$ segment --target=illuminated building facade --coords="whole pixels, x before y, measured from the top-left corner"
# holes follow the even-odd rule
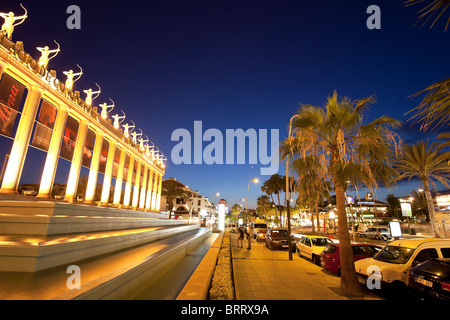
[[[17,193],[18,187],[28,150],[30,146],[47,152],[43,168],[33,168],[42,172],[37,198],[46,199],[51,197],[59,157],[71,161],[64,198],[66,202],[73,203],[76,199],[81,167],[89,168],[89,175],[83,202],[93,204],[97,200],[100,205],[111,205],[148,211],[160,211],[161,187],[166,159],[155,146],[148,144],[142,137],[138,140],[136,134],[132,137],[126,135],[117,123],[108,118],[106,104],[100,104],[101,110],[93,105],[94,98],[90,88],[84,101],[80,96],[80,91],[74,91],[74,74],[79,76],[83,73],[61,72],[68,80],[60,81],[56,75],[56,71],[47,69],[48,59],[44,65],[25,51],[21,41],[14,42],[4,33],[0,33],[0,134],[13,140],[12,148],[5,162],[0,193]],[[102,184],[100,199],[94,199],[98,182]],[[98,181],[99,174],[103,173],[103,181]]]

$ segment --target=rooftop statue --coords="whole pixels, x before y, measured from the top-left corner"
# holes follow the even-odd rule
[[[37,50],[41,52],[41,56],[39,59],[38,63],[39,65],[45,67],[43,68],[47,68],[48,62],[52,59],[60,52],[60,47],[58,42],[54,41],[58,46],[58,48],[57,49],[49,50],[49,48],[48,46],[42,47],[37,47]],[[54,53],[54,55],[50,57],[49,58],[49,54],[51,54]]]
[[[73,87],[74,82],[78,81],[83,73],[82,70],[82,69],[78,64],[76,65],[80,68],[80,72],[76,73],[73,73],[73,70],[65,71],[63,72],[67,77],[65,84],[66,89],[71,90]],[[77,76],[77,77],[74,81],[74,77]]]
[[[124,120],[126,116],[124,112],[122,110],[123,116],[119,116],[118,114],[113,115],[112,118],[114,119],[113,126],[117,129],[119,129],[120,125]]]
[[[93,100],[97,98],[100,95],[101,91],[101,90],[100,86],[96,83],[96,84],[99,89],[98,91],[92,91],[92,89],[85,90],[82,92],[86,93],[86,101],[85,99],[86,104],[90,107],[92,104]],[[95,94],[97,95],[95,97],[91,97]]]
[[[107,117],[108,111],[109,113],[108,109],[111,108],[110,112],[115,106],[114,101],[110,98],[112,105],[108,105],[105,103],[99,105],[101,108],[101,117],[104,119],[108,118]]]
[[[20,6],[24,9],[25,13],[24,15],[20,16],[15,16],[13,12],[5,13],[0,13],[0,18],[1,16],[4,20],[1,31],[3,33],[7,36],[7,38],[11,40],[12,38],[12,34],[14,30],[14,27],[24,22],[27,17],[27,11],[23,6],[21,3]],[[17,23],[14,23],[18,20],[22,20]]]

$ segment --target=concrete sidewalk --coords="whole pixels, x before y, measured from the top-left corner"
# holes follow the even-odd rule
[[[244,240],[244,248],[237,248],[236,244],[237,234],[231,234],[232,259],[235,288],[236,300],[351,300],[343,295],[340,289],[340,277],[329,272],[321,267],[314,264],[309,260],[299,257],[293,252],[293,260],[289,260],[287,250],[268,250],[263,242],[252,242],[251,250],[247,250],[247,241]],[[367,293],[363,300],[379,300],[380,298],[374,295]]]

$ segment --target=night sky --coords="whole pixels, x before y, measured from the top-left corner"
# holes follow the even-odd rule
[[[280,140],[287,137],[287,124],[301,104],[322,105],[335,89],[339,95],[357,99],[375,94],[377,102],[371,109],[368,120],[385,114],[402,121],[408,120],[407,112],[419,104],[422,99],[408,97],[433,83],[449,77],[450,31],[443,32],[448,14],[430,30],[430,23],[423,27],[415,22],[421,5],[404,7],[403,1],[327,0],[265,1],[223,0],[205,1],[25,1],[21,2],[28,10],[28,19],[14,30],[13,41],[24,41],[25,51],[39,59],[38,46],[55,47],[54,39],[61,45],[61,53],[49,63],[48,69],[55,69],[59,79],[65,80],[62,71],[77,70],[76,63],[83,67],[84,76],[75,84],[77,90],[96,89],[95,81],[101,86],[102,92],[95,104],[115,100],[116,107],[112,114],[123,111],[162,151],[168,159],[165,178],[174,177],[208,198],[217,192],[231,205],[245,197],[249,179],[260,178],[260,184],[250,186],[249,207],[254,207],[262,184],[270,176],[260,176],[260,164],[224,165],[175,165],[171,160],[171,150],[178,143],[171,140],[172,131],[181,128],[187,129],[193,137],[194,121],[202,121],[204,131],[211,128],[219,129],[225,135],[225,129],[279,129]],[[66,26],[67,6],[77,4],[81,10],[81,30],[69,30]],[[370,30],[366,27],[367,7],[374,4],[381,8],[381,30]],[[407,142],[434,137],[406,124],[397,132]],[[399,185],[392,190],[378,189],[377,198],[382,201],[389,192],[401,197],[419,186],[419,182]],[[18,1],[1,1],[0,12],[14,11],[18,16],[24,13]],[[32,170],[28,158],[21,183],[38,181],[36,166]],[[2,160],[11,144],[9,139],[0,136]],[[66,183],[67,173],[57,173],[57,182]],[[285,167],[280,163],[279,174],[285,175]],[[32,150],[30,158],[40,151]]]

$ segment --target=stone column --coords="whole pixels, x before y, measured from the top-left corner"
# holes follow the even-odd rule
[[[159,173],[155,171],[155,176],[153,185],[153,189],[151,203],[151,210],[153,211],[157,210],[156,209],[157,191],[159,178],[160,178]]]
[[[162,183],[162,179],[163,177],[161,173],[158,185],[157,195],[156,206],[156,211],[160,212],[161,200]]]
[[[132,155],[130,155],[130,159],[128,173],[127,182],[125,188],[124,203],[122,204],[126,207],[128,207],[130,203],[131,192],[132,182],[134,167],[134,156]]]
[[[140,188],[140,181],[142,164],[139,160],[138,165],[137,171],[136,173],[135,186],[133,191],[133,195],[132,204],[133,209],[136,209],[138,205],[139,200]]]
[[[141,192],[139,202],[139,209],[145,209],[146,191],[148,179],[148,169],[145,165],[143,169],[144,171]]]
[[[113,139],[109,140],[109,146],[105,171],[103,182],[101,198],[100,203],[103,204],[107,204],[109,199],[111,183],[112,179],[112,174],[114,162],[115,153],[116,149],[116,143]]]
[[[6,167],[0,192],[5,193],[16,193],[20,179],[28,148],[34,123],[39,105],[42,95],[40,88],[28,88],[28,92],[27,96],[20,119],[8,162]]]
[[[37,197],[50,198],[52,190],[58,163],[61,146],[65,128],[68,116],[68,110],[64,107],[60,107],[58,111],[54,126],[50,143],[45,162],[41,180],[40,185],[39,193]]]
[[[89,204],[95,203],[95,194],[97,183],[98,176],[98,172],[103,141],[103,132],[96,132],[95,142],[91,162],[86,190],[85,202]]]
[[[88,131],[88,123],[85,121],[81,121],[79,125],[74,151],[72,159],[66,190],[65,198],[64,200],[68,202],[72,204],[76,196],[76,192],[78,185],[82,161],[83,151]]]
[[[151,202],[152,192],[153,178],[154,172],[151,167],[150,169],[149,167],[149,174],[147,192],[145,206],[145,210],[148,211],[151,209]]]
[[[121,152],[118,171],[116,181],[114,193],[114,197],[113,204],[115,206],[120,206],[121,195],[123,178],[124,168],[125,167],[126,153],[125,149],[122,149]]]

